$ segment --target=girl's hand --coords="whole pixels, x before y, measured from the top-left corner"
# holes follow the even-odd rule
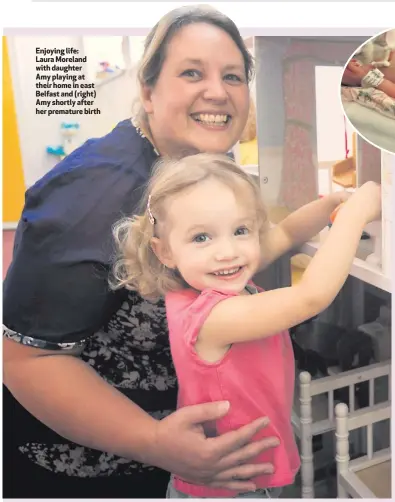
[[[330,215],[329,219],[332,224],[334,223],[337,214],[345,202],[347,202],[350,197],[351,197],[353,193],[345,190],[334,192],[331,195],[334,205],[334,209]]]
[[[334,192],[333,195],[335,201],[336,207],[341,204],[347,202],[349,198],[353,195],[353,192],[350,192],[345,190],[341,190],[341,191]]]
[[[381,186],[375,182],[369,181],[364,184],[359,188],[358,188],[350,199],[350,202],[354,200],[359,204],[361,211],[365,216],[367,223],[380,219],[382,206],[381,197]]]

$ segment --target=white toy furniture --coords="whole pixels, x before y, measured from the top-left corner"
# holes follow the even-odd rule
[[[349,414],[347,405],[341,402],[335,407],[336,419],[336,451],[338,498],[380,498],[391,499],[391,450],[387,448],[374,452],[373,447],[373,424],[386,420],[391,419],[391,402],[387,401]],[[349,450],[349,432],[363,427],[367,427],[367,455],[350,461]]]
[[[259,36],[254,39],[256,66],[256,93],[258,165],[245,167],[248,171],[258,175],[270,222],[276,224],[303,205],[317,199],[320,194],[318,182],[323,161],[319,160],[318,133],[320,113],[317,98],[317,76],[321,67],[344,67],[350,56],[370,35],[336,37],[326,36],[306,36],[304,32],[297,36]],[[361,240],[346,283],[332,305],[322,314],[326,321],[346,327],[351,326],[357,327],[365,323],[365,301],[369,293],[386,303],[392,290],[390,272],[393,255],[391,251],[391,224],[393,216],[392,189],[392,175],[395,165],[395,157],[373,147],[357,134],[353,150],[355,154],[355,186],[359,187],[368,180],[381,182],[383,198],[382,220],[367,227],[372,239]],[[343,387],[350,387],[350,409],[355,412],[355,385],[368,380],[370,405],[374,407],[375,379],[390,373],[390,365],[388,361],[373,365],[315,380],[308,375],[301,375],[300,387],[296,385],[296,403],[292,419],[295,432],[300,441],[302,464],[302,498],[314,498],[313,437],[335,430],[334,391]],[[256,282],[266,290],[289,286],[291,282],[290,252],[259,275]],[[300,247],[298,252],[313,257],[330,231],[327,227],[314,239]],[[343,116],[341,101],[328,91],[327,102]],[[330,144],[335,135],[329,130],[328,135],[320,134]],[[317,468],[322,458],[321,451],[314,458]]]
[[[301,498],[314,498],[314,473],[313,450],[313,437],[323,434],[335,429],[334,404],[334,391],[345,387],[349,387],[349,399],[351,411],[355,411],[355,385],[364,382],[369,382],[369,406],[373,406],[375,402],[375,379],[390,375],[390,363],[386,361],[317,379],[312,380],[309,372],[301,372],[299,376],[299,388],[297,384],[295,395],[295,404],[292,416],[292,422],[296,436],[300,441],[301,471]],[[313,407],[312,403],[313,396],[316,400]]]

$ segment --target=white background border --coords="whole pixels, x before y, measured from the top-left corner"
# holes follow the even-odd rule
[[[395,20],[395,2],[365,2],[361,1],[347,2],[334,1],[330,2],[314,2],[195,2],[211,4],[232,18],[244,34],[269,34],[261,28],[283,28],[283,30],[273,31],[273,35],[292,34],[291,28],[330,28],[331,34],[345,34],[340,28],[358,28],[362,30],[349,30],[356,34],[371,33],[372,29],[376,32],[392,28]],[[2,0],[0,10],[0,22],[4,34],[4,28],[66,28],[69,33],[78,28],[121,28],[123,34],[131,33],[140,34],[135,28],[143,28],[145,32],[155,24],[161,16],[173,8],[193,2],[135,2],[131,1],[117,2],[110,1],[104,2],[60,2],[56,1],[42,2],[27,0]],[[395,323],[395,307],[392,311],[393,327]],[[395,267],[393,267],[392,283],[394,284]],[[393,241],[395,241],[395,233],[393,229]],[[393,25],[385,26],[387,22]],[[306,30],[306,35],[312,34]]]

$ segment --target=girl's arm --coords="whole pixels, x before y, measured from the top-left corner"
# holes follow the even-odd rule
[[[345,191],[339,191],[325,196],[302,207],[291,214],[273,228],[268,231],[261,267],[264,268],[287,252],[301,245],[312,238],[328,225],[331,213],[343,202],[347,201],[351,194]]]
[[[380,187],[370,181],[355,192],[339,212],[327,238],[308,266],[300,282],[296,285],[253,295],[243,295],[232,297],[218,303],[211,312],[199,334],[199,343],[215,348],[222,348],[234,343],[267,337],[298,324],[321,312],[330,305],[343,285],[347,277],[365,225],[379,216],[381,206]]]

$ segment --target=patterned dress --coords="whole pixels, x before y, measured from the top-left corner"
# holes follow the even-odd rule
[[[109,383],[157,419],[172,413],[176,405],[177,384],[170,353],[164,303],[145,301],[135,293],[123,291],[115,294],[109,291],[107,281],[113,251],[110,226],[123,214],[133,214],[138,204],[142,187],[149,177],[151,167],[157,157],[151,145],[132,124],[130,120],[122,121],[107,137],[89,141],[64,160],[27,192],[26,203],[16,236],[13,261],[4,284],[4,336],[23,344],[62,351],[77,346],[83,347],[82,359]],[[61,437],[38,421],[19,405],[5,388],[4,407],[4,497],[9,498],[46,498],[165,498],[168,474],[158,469],[73,443]],[[65,333],[77,333],[78,324],[79,335],[72,336]]]

